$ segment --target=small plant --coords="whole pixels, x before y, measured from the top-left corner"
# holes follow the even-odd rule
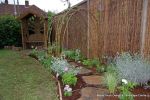
[[[63,84],[74,85],[75,86],[77,82],[77,79],[75,75],[71,73],[64,73],[62,76],[62,80]]]
[[[119,97],[120,100],[134,100],[133,94],[130,92],[132,88],[133,89],[135,85],[136,87],[136,84],[131,82],[129,82],[125,79],[122,79],[122,86],[119,87],[119,88],[121,91],[121,93]]]
[[[83,60],[82,64],[88,66],[90,68],[92,68],[94,66],[100,66],[100,63],[98,59],[86,59],[88,60]]]
[[[107,86],[110,92],[110,93],[114,93],[118,83],[117,81],[118,81],[115,75],[116,74],[109,73],[105,73],[104,79],[105,83]]]
[[[63,51],[63,52],[67,58],[77,61],[84,59],[83,58],[82,54],[81,56],[81,51],[77,49],[74,51],[69,51],[69,50],[67,51]]]
[[[43,59],[41,62],[44,66],[46,68],[50,70],[51,70],[52,60],[53,60],[52,57],[50,57]]]
[[[106,66],[102,65],[100,66],[96,66],[96,70],[98,73],[102,73],[106,71]]]
[[[118,71],[118,73],[120,77],[120,79],[123,79],[124,78],[134,83],[143,84],[147,84],[147,83],[150,79],[150,66],[149,62],[147,62],[144,58],[139,55],[136,54],[132,56],[128,53],[123,53],[121,54],[115,58],[115,62],[116,68]]]
[[[72,96],[72,87],[71,89],[69,85],[65,85],[64,90],[64,96]]]
[[[32,50],[30,54],[29,55],[29,56],[34,57],[36,57],[37,59],[38,51],[34,48],[32,48]]]

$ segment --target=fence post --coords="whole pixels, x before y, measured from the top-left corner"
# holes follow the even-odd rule
[[[148,5],[148,0],[143,0],[143,4],[142,13],[141,28],[141,43],[140,52],[143,57],[144,55],[145,41],[145,37],[147,25],[147,19]]]
[[[90,16],[90,11],[89,13],[90,9],[90,6],[89,8],[90,2],[90,0],[88,0],[87,3],[87,13],[88,17],[87,15],[88,22],[87,25],[88,23],[87,36],[87,58],[89,58],[89,54],[90,50],[89,52],[90,48],[90,37],[89,39],[90,33],[90,24],[89,26],[90,22],[89,24]]]

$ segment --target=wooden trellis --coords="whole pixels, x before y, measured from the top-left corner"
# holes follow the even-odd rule
[[[22,38],[23,49],[28,49],[32,47],[32,46],[37,47],[43,48],[47,48],[48,36],[48,21],[47,14],[45,12],[33,5],[33,6],[30,7],[17,18],[21,20],[21,24]]]

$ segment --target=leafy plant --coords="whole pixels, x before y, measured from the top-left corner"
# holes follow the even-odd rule
[[[106,71],[106,66],[102,65],[101,66],[97,66],[96,69],[96,70],[98,73],[102,73]]]
[[[40,62],[44,65],[45,69],[46,68],[51,71],[52,59],[53,61],[52,57],[49,57],[44,59]]]
[[[65,91],[64,94],[64,96],[72,96],[72,92]]]
[[[92,68],[94,66],[98,66],[96,67],[100,66],[100,63],[98,59],[85,59],[87,60],[83,60],[82,64],[88,66],[90,68]]]
[[[120,77],[120,79],[126,79],[134,83],[143,84],[147,84],[147,83],[150,79],[150,66],[149,62],[148,62],[141,56],[136,54],[132,56],[128,53],[123,53],[121,54],[115,58],[115,61],[116,67],[118,71],[118,73]]]
[[[77,79],[75,75],[71,73],[64,73],[62,76],[62,80],[63,84],[74,85],[75,86],[77,82]]]
[[[78,49],[74,50],[76,51],[68,51],[70,50],[66,51],[63,51],[63,52],[67,58],[77,61],[84,59],[83,58],[82,54],[81,56],[81,51]]]
[[[119,88],[121,91],[121,93],[119,97],[120,100],[134,100],[133,94],[130,92],[136,85],[135,83],[129,82],[125,82],[127,83],[123,83],[122,86],[119,87]]]

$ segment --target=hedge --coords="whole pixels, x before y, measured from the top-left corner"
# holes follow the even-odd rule
[[[13,46],[11,45],[17,46],[21,46],[21,42],[22,44],[21,39],[20,22],[16,20],[17,19],[13,16],[0,16],[0,48],[3,48],[5,46]]]

